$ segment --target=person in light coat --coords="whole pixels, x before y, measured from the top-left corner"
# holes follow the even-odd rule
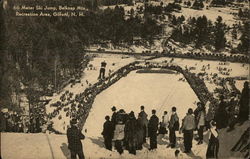
[[[164,111],[163,121],[162,122],[163,126],[167,129],[169,126],[169,116],[167,111]]]
[[[116,122],[118,122],[115,126],[114,134],[114,138],[113,138],[115,142],[115,147],[116,149],[119,153],[120,154],[124,153],[123,152],[122,142],[125,136],[125,131],[124,133],[125,124],[121,121],[123,120],[119,120]]]
[[[169,125],[169,119],[168,112],[166,111],[164,111],[164,115],[162,117],[162,121],[160,123],[159,134],[162,134],[164,138],[165,133],[166,135],[167,133],[167,129]]]
[[[195,117],[193,115],[193,110],[190,108],[189,107],[187,115],[184,117],[182,125],[181,130],[184,134],[184,145],[185,149],[184,153],[189,153],[191,152],[193,136],[193,132],[196,126],[195,121]]]

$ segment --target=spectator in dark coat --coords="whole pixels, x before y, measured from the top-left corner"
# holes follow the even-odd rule
[[[142,149],[142,146],[144,142],[144,134],[145,136],[144,132],[143,121],[141,117],[139,116],[138,115],[137,124],[137,132],[136,130],[137,134],[137,139],[138,141],[137,144],[138,142],[137,149],[140,150]]]
[[[152,115],[149,121],[148,126],[148,132],[150,139],[150,150],[153,150],[157,148],[157,133],[158,129],[159,119],[155,114],[156,114],[156,110],[152,110]]]
[[[218,134],[217,130],[216,129],[216,122],[212,121],[210,123],[210,130],[209,128],[210,134],[209,141],[206,154],[206,158],[209,159],[213,158],[214,159],[218,158],[219,145]]]
[[[176,144],[176,136],[175,131],[178,131],[179,129],[179,118],[176,112],[177,108],[176,110],[176,107],[172,107],[172,113],[170,118],[169,127],[169,135],[170,145],[169,143],[168,147],[175,148]]]
[[[114,133],[115,127],[117,120],[117,115],[116,108],[114,105],[111,109],[113,112],[111,119],[111,121],[113,125],[113,135]]]
[[[111,109],[113,112],[111,119],[111,121],[115,126],[117,119],[116,120],[117,115],[116,108],[114,105]]]
[[[226,131],[229,132],[235,129],[234,128],[234,127],[237,122],[237,116],[238,114],[236,112],[236,107],[237,107],[239,103],[239,99],[237,94],[234,92],[232,92],[231,98],[229,104],[227,111],[228,111],[229,119],[229,129]]]
[[[134,112],[130,112],[128,121],[126,122],[125,127],[125,139],[127,144],[127,148],[130,154],[132,154],[136,155],[136,148],[138,144],[137,137],[137,131],[136,133],[137,127],[137,122],[135,117]]]
[[[203,133],[205,125],[205,117],[206,113],[205,106],[203,103],[198,102],[197,105],[197,107],[195,111],[194,110],[195,117],[196,127],[198,131],[198,145],[203,143]]]
[[[196,126],[195,123],[195,117],[193,115],[193,111],[190,107],[190,109],[188,109],[188,112],[186,116],[184,117],[181,129],[183,131],[184,135],[184,143],[185,151],[183,152],[188,153],[190,153],[191,152],[193,136],[193,132]]]
[[[112,146],[113,130],[113,125],[111,121],[110,122],[110,118],[111,117],[107,116],[105,118],[106,121],[103,126],[103,130],[102,134],[104,138],[104,142],[106,149],[110,150],[111,152],[112,150]]]
[[[85,138],[85,137],[81,132],[76,125],[77,124],[77,120],[76,119],[72,119],[70,122],[71,127],[67,129],[67,135],[68,143],[68,147],[71,153],[71,159],[76,159],[76,155],[78,155],[79,159],[83,159],[85,158],[83,152],[81,140]]]
[[[148,121],[147,116],[149,116],[145,113],[144,108],[144,106],[141,106],[141,112],[139,113],[139,117],[142,123],[141,123],[143,127],[143,143],[146,143],[146,137],[148,132],[147,128],[148,130]]]
[[[239,116],[239,120],[240,124],[243,124],[247,119],[248,121],[249,116],[248,118],[249,114],[249,98],[250,100],[249,91],[249,84],[250,83],[246,82],[244,83],[244,87],[242,91],[240,101]]]
[[[221,96],[220,98],[220,102],[219,107],[216,112],[215,115],[214,119],[216,123],[217,127],[217,129],[219,129],[226,128],[228,125],[228,114],[226,110],[226,106],[227,107],[225,102],[224,101],[224,96]]]

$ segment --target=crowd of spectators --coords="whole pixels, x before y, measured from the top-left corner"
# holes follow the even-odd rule
[[[23,113],[15,111],[11,111],[6,108],[0,112],[1,120],[1,132],[13,132],[32,133],[37,133],[42,132],[42,125],[46,123],[46,116],[43,109],[36,110],[35,108],[28,114],[24,115]]]

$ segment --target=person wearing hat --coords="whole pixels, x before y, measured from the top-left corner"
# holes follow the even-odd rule
[[[85,137],[81,132],[77,126],[76,123],[77,125],[77,119],[72,119],[70,122],[70,126],[67,130],[68,147],[71,153],[71,159],[76,159],[76,155],[78,155],[79,159],[83,159],[85,158],[83,152],[81,140],[83,140]]]
[[[197,107],[194,112],[195,115],[196,127],[198,131],[198,142],[197,144],[199,145],[203,143],[203,133],[205,125],[205,118],[206,114],[205,105],[203,103],[199,102],[197,103]]]
[[[113,132],[114,134],[113,129],[113,125],[111,121],[110,122],[110,117],[108,116],[106,116],[105,119],[106,120],[103,126],[103,129],[102,134],[104,138],[104,142],[106,149],[110,150],[111,152],[112,150],[112,144]]]
[[[157,134],[159,122],[159,118],[156,115],[156,110],[153,109],[152,111],[152,115],[149,121],[148,126],[148,134],[150,138],[150,150],[153,150],[157,148]]]
[[[116,108],[114,105],[111,109],[113,112],[111,119],[111,121],[115,126],[116,120],[117,115]]]
[[[177,108],[176,110],[176,107],[172,107],[172,113],[170,118],[169,127],[169,139],[170,143],[167,147],[175,148],[176,144],[176,135],[175,131],[178,131],[179,129],[179,118],[176,112]]]
[[[113,131],[113,135],[114,133],[115,127],[117,119],[117,115],[116,108],[114,105],[111,109],[113,112],[111,119],[111,121],[113,125],[113,130],[112,128]]]
[[[145,114],[144,107],[145,106],[142,106],[140,107],[141,111],[139,114],[139,117],[142,123],[143,129],[143,143],[146,143],[146,138],[148,131],[147,133],[148,125],[148,121],[147,116],[148,116],[146,112]]]

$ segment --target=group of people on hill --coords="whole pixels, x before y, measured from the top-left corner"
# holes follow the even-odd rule
[[[182,53],[180,54],[178,50],[175,49],[177,48],[173,48],[170,46],[167,50],[163,50],[162,53],[168,55],[168,57],[176,57],[189,58],[196,59],[213,60],[229,61],[236,62],[240,62],[245,63],[249,61],[249,57],[240,55],[234,56],[228,56],[224,54],[214,54],[208,53],[192,52]]]
[[[205,108],[203,104],[199,102],[196,110],[194,111],[190,108],[187,113],[182,122],[182,126],[180,127],[179,119],[176,107],[172,107],[170,116],[165,110],[161,121],[156,115],[156,110],[153,109],[151,116],[148,121],[148,115],[144,110],[144,106],[141,106],[141,111],[136,119],[133,111],[127,114],[123,109],[116,111],[116,107],[112,107],[113,114],[111,118],[108,116],[105,117],[105,122],[103,126],[102,134],[104,138],[104,143],[107,150],[112,150],[112,141],[114,141],[115,148],[121,155],[125,148],[130,153],[136,155],[136,150],[141,150],[144,143],[146,143],[146,139],[148,136],[150,145],[149,150],[153,150],[157,149],[157,136],[160,134],[166,135],[169,130],[169,145],[167,145],[167,148],[175,148],[177,143],[176,138],[176,130],[184,134],[184,141],[185,153],[189,153],[191,152],[193,137],[193,131],[197,130],[199,135],[197,144],[199,145],[203,143],[203,131],[205,127],[206,123],[205,117],[206,113]]]
[[[215,114],[214,118],[217,123],[217,128],[220,129],[229,127],[228,130],[229,131],[233,130],[235,125],[235,124],[239,123],[241,125],[246,121],[249,119],[249,82],[246,81],[244,84],[244,87],[241,93],[241,95],[239,101],[238,101],[236,96],[234,95],[232,95],[232,97],[229,102],[226,102],[223,95],[220,98],[220,102],[216,111]]]
[[[209,141],[206,156],[208,158],[218,158],[219,144],[218,135],[218,129],[227,128],[231,129],[237,123],[241,124],[247,120],[248,120],[249,98],[249,89],[248,82],[245,82],[241,97],[239,103],[239,111],[238,118],[231,125],[229,119],[231,111],[233,111],[238,103],[225,102],[222,95],[220,99],[220,102],[213,118],[208,120],[207,116],[208,114],[205,103],[199,102],[197,103],[197,107],[193,112],[193,109],[189,108],[186,115],[182,121],[182,125],[180,126],[176,107],[172,107],[172,111],[170,115],[165,110],[161,121],[156,115],[156,110],[152,110],[152,114],[149,120],[147,114],[144,110],[144,106],[141,106],[141,111],[136,119],[133,111],[127,114],[123,109],[116,111],[116,106],[112,107],[113,112],[112,117],[106,116],[102,134],[104,138],[105,149],[112,150],[112,142],[115,142],[114,147],[121,155],[125,148],[130,153],[135,155],[137,150],[141,150],[144,143],[146,143],[146,138],[149,138],[150,147],[149,150],[153,150],[157,149],[157,136],[160,134],[165,134],[169,133],[169,144],[167,147],[176,148],[176,130],[183,134],[185,151],[183,153],[190,153],[192,150],[192,145],[194,137],[194,131],[197,131],[198,137],[194,139],[197,140],[197,145],[203,144],[203,137],[204,131],[209,131]],[[231,110],[232,105],[234,105],[234,109]]]
[[[152,111],[152,115],[150,119],[148,121],[148,116],[145,112],[144,110],[144,106],[141,106],[141,111],[138,115],[138,118],[136,118],[134,113],[132,110],[128,115],[122,108],[118,111],[116,111],[116,107],[112,107],[113,114],[111,118],[108,116],[105,117],[105,122],[103,126],[103,129],[102,134],[104,138],[105,147],[109,150],[112,150],[112,139],[115,143],[115,147],[117,151],[121,154],[123,153],[124,149],[128,150],[130,154],[136,154],[136,150],[141,150],[144,143],[146,143],[146,137],[149,136],[150,138],[150,150],[153,150],[157,148],[157,129],[158,131],[159,118],[155,115],[157,111],[153,110]]]
[[[0,120],[1,118],[0,131],[2,132],[6,132],[33,133],[38,133],[42,131],[41,125],[42,126],[45,122],[44,115],[40,113],[41,114],[32,112],[28,115],[24,115],[20,113],[7,110],[9,111],[5,112],[0,111]]]

